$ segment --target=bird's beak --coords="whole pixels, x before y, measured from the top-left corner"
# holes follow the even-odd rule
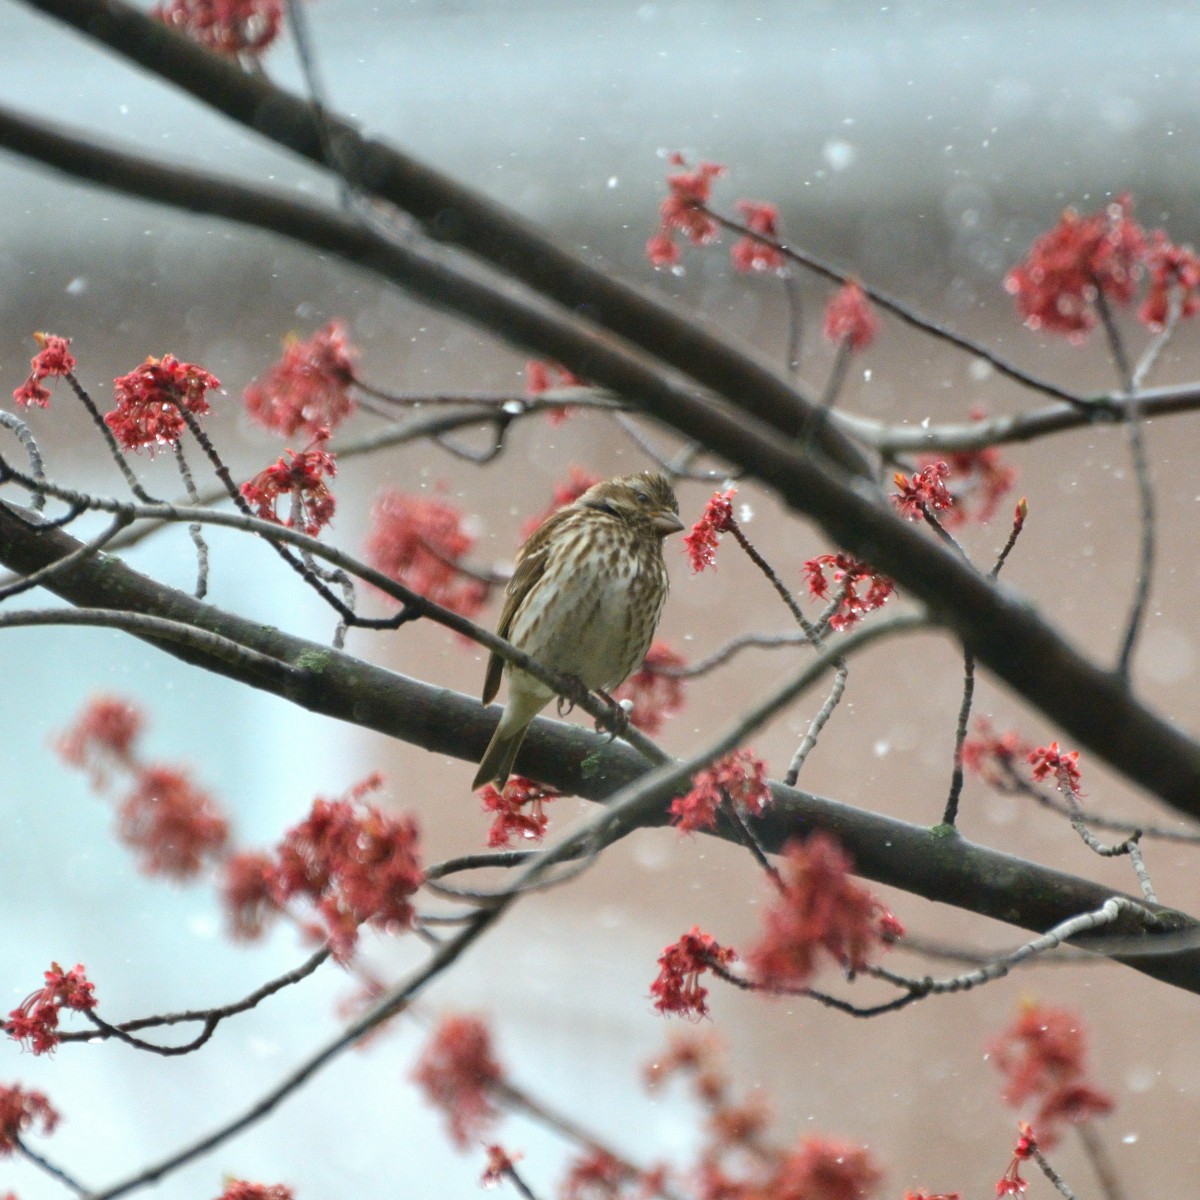
[[[651,523],[655,531],[664,537],[673,533],[683,530],[684,525],[676,514],[668,509],[661,509],[653,515]]]

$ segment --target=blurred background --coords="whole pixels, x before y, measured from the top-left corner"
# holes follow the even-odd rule
[[[1193,60],[1200,19],[1193,4],[701,3],[314,0],[307,8],[327,93],[338,111],[542,225],[559,241],[782,363],[787,315],[778,280],[733,274],[725,245],[686,251],[682,273],[654,272],[645,259],[671,150],[727,165],[713,202],[727,212],[739,197],[777,202],[787,237],[1079,392],[1116,386],[1101,340],[1076,347],[1023,330],[1002,287],[1004,273],[1068,204],[1089,212],[1128,191],[1141,221],[1183,243],[1197,239],[1200,87]],[[52,738],[95,692],[124,694],[149,713],[152,757],[186,764],[230,812],[241,845],[270,845],[321,795],[335,796],[375,769],[387,774],[387,803],[418,814],[430,860],[480,848],[488,824],[469,790],[472,764],[436,758],[190,670],[120,634],[49,629],[0,633],[7,717],[0,725],[1,988],[14,1008],[51,962],[85,962],[108,1020],[230,1001],[299,962],[305,951],[286,930],[250,949],[229,947],[210,887],[177,888],[142,877],[111,835],[112,813],[52,753]],[[695,923],[733,946],[751,939],[765,888],[747,855],[715,841],[656,830],[630,838],[569,888],[524,903],[427,994],[420,1017],[326,1070],[268,1120],[160,1185],[162,1197],[218,1195],[221,1174],[295,1184],[299,1196],[469,1195],[484,1164],[453,1152],[407,1077],[427,1027],[442,1009],[486,1012],[513,1077],[641,1162],[686,1158],[699,1136],[696,1112],[675,1092],[645,1096],[639,1074],[670,1031],[647,996],[659,952]],[[401,392],[520,389],[526,356],[351,269],[276,239],[83,187],[0,152],[0,378],[6,393],[23,381],[37,328],[73,337],[80,375],[104,408],[111,378],[168,351],[213,371],[227,391],[209,428],[240,479],[278,457],[279,443],[239,416],[241,389],[276,358],[282,338],[345,319],[366,379]],[[771,1104],[781,1137],[824,1134],[867,1145],[888,1174],[882,1197],[913,1188],[991,1195],[1016,1135],[984,1046],[1029,998],[1076,1008],[1092,1030],[1094,1075],[1119,1101],[1101,1131],[1132,1194],[1179,1194],[1200,1167],[1200,1032],[1195,999],[1111,964],[1049,968],[863,1024],[814,1007],[714,991],[713,1028],[729,1047],[736,1079]],[[334,1006],[352,984],[333,967],[223,1027],[203,1052],[173,1062],[116,1046],[64,1046],[51,1061],[0,1045],[0,1080],[43,1088],[65,1116],[46,1153],[100,1188],[237,1113],[338,1028]],[[14,0],[0,0],[0,102],[160,158],[332,197],[321,175]],[[1137,507],[1122,433],[1098,427],[1008,451],[1032,516],[1004,575],[1093,655],[1112,660],[1133,585]],[[932,635],[881,648],[853,664],[849,690],[800,779],[809,790],[928,825],[943,811],[962,667],[949,641]],[[426,445],[343,465],[333,538],[361,550],[372,498],[384,483],[459,503],[471,517],[479,566],[510,564],[522,526],[575,464],[602,476],[649,466],[645,453],[611,422],[579,412],[561,424],[518,422],[500,461],[481,470]],[[1156,420],[1147,433],[1161,513],[1159,570],[1136,676],[1144,696],[1185,727],[1197,727],[1195,601],[1199,581],[1195,420]],[[909,425],[1031,409],[1044,403],[960,353],[890,322],[855,366],[840,404],[849,411]],[[674,587],[660,634],[695,659],[737,630],[786,631],[789,618],[763,579],[728,544],[715,571],[692,577],[676,542],[669,551]],[[213,531],[211,600],[320,641],[332,622],[265,550]],[[1066,827],[969,781],[962,822],[968,837],[1130,890],[1127,866],[1096,860]],[[698,748],[793,664],[754,650],[697,684],[660,740],[675,753]],[[395,670],[475,695],[483,656],[433,627],[352,639],[354,651]],[[113,493],[120,480],[62,387],[48,412],[30,414],[52,478]],[[749,534],[794,587],[804,558],[834,549],[751,486],[738,493]],[[912,933],[1006,949],[1024,937],[901,894],[886,896]],[[1146,854],[1163,902],[1195,913],[1200,903],[1188,849],[1157,841]],[[517,1121],[501,1135],[544,1195],[562,1167],[563,1147],[540,1129]],[[1175,819],[1085,759],[1087,802],[1103,812],[1172,825]],[[181,529],[139,546],[129,561],[178,587],[191,587],[195,554]],[[810,694],[752,743],[778,777],[822,700]],[[984,676],[975,710],[1039,743],[1058,735]],[[817,391],[833,360],[818,334],[825,287],[805,281],[803,381]],[[1195,329],[1185,325],[1150,382],[1170,384],[1200,376]],[[367,940],[370,963],[393,979],[423,958],[417,943]],[[0,1180],[26,1200],[63,1194],[46,1178],[6,1160]],[[992,526],[966,530],[966,549],[987,564],[1007,534],[1007,503]],[[286,37],[263,59],[271,79],[300,88],[294,49]],[[1054,1160],[1080,1194],[1097,1194],[1080,1154],[1068,1140]],[[175,495],[169,461],[137,463],[152,491]],[[710,489],[681,484],[684,520],[698,517]],[[586,810],[568,799],[550,810],[558,829]],[[667,451],[673,438],[647,423],[645,434]]]

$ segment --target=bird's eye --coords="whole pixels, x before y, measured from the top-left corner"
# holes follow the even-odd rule
[[[634,494],[636,499],[640,504],[647,505],[650,503],[650,497],[645,491],[639,491]]]

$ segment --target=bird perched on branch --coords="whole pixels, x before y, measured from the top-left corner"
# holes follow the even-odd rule
[[[663,538],[683,528],[671,482],[663,475],[649,472],[602,481],[545,520],[520,547],[496,632],[550,670],[579,680],[587,689],[610,691],[620,685],[641,663],[652,641],[669,588],[662,550]],[[513,670],[494,652],[489,658],[483,691],[485,705],[497,695],[502,672],[508,675],[508,696],[504,713],[481,762],[472,788],[491,782],[503,788],[529,725],[554,695],[554,691],[522,670]]]

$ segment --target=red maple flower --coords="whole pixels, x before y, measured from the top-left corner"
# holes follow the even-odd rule
[[[375,775],[351,790],[349,797],[338,800],[315,799],[308,817],[286,834],[279,848],[274,879],[274,899],[281,906],[297,896],[313,903],[336,959],[346,962],[356,944],[359,926],[365,923],[389,932],[409,929],[416,914],[410,898],[423,884],[416,822],[410,817],[394,817],[360,800],[362,796],[382,783]]]
[[[1034,1099],[1040,1103],[1033,1121],[1041,1132],[1041,1142],[1049,1148],[1055,1143],[1066,1125],[1083,1123],[1113,1110],[1114,1100],[1087,1079],[1086,1034],[1079,1014],[1062,1009],[1028,1003],[1010,1026],[987,1049],[1006,1080],[1002,1098],[1010,1105],[1017,1108]]]
[[[520,1154],[511,1154],[498,1144],[491,1144],[485,1147],[488,1160],[480,1181],[483,1187],[495,1187],[515,1174],[515,1163],[524,1156]]]
[[[134,788],[118,808],[118,838],[141,854],[140,869],[149,874],[159,874],[182,881],[201,871],[205,858],[218,858],[226,847],[229,834],[228,823],[215,802],[195,785],[181,769],[164,766],[151,766],[138,769]]]
[[[537,360],[528,360],[525,365],[525,391],[528,396],[537,396],[551,390],[574,387],[588,387],[587,382],[559,364]],[[551,409],[549,417],[551,424],[559,424],[568,416],[570,409],[565,405]]]
[[[176,29],[193,40],[219,53],[231,56],[245,55],[258,56],[274,42],[282,28],[283,8],[282,0],[167,0],[151,9],[151,16]]]
[[[825,957],[833,960],[844,970],[857,971],[866,967],[876,951],[902,935],[902,927],[880,900],[850,876],[851,861],[832,836],[818,832],[804,841],[790,841],[784,848],[780,872],[784,885],[782,893],[763,915],[761,938],[746,956],[753,978],[765,988],[796,988],[805,987]]]
[[[497,814],[488,834],[487,845],[491,848],[508,848],[515,838],[542,841],[549,821],[543,810],[543,804],[562,795],[554,789],[518,775],[509,778],[502,791],[489,784],[478,790],[484,811]],[[522,811],[528,805],[529,812]]]
[[[699,829],[715,827],[717,811],[725,796],[736,807],[753,816],[760,816],[773,797],[766,779],[766,764],[749,750],[735,750],[694,775],[691,788],[685,796],[674,798],[669,811],[674,825],[684,832],[693,832]]]
[[[837,632],[849,629],[866,614],[881,607],[894,592],[894,582],[857,558],[844,554],[826,554],[806,560],[802,565],[809,594],[815,598],[827,601],[830,597],[830,579],[825,575],[828,571],[835,589],[834,594],[840,598],[838,609],[830,618],[829,623]]]
[[[495,1055],[488,1026],[480,1018],[468,1015],[446,1015],[441,1021],[421,1055],[412,1075],[431,1103],[447,1118],[451,1138],[461,1148],[480,1138],[499,1115],[491,1092],[503,1082],[504,1071]]]
[[[522,543],[553,514],[576,500],[595,484],[601,481],[601,477],[572,464],[569,469],[567,480],[554,486],[552,503],[540,513],[532,516],[523,524],[520,535]]]
[[[476,539],[465,530],[461,513],[449,504],[385,488],[377,497],[371,509],[371,529],[365,550],[368,561],[384,575],[439,604],[468,617],[477,613],[487,599],[488,585],[464,574],[456,564],[473,547]]]
[[[205,370],[169,354],[160,359],[151,357],[129,374],[114,380],[115,409],[103,418],[121,447],[128,451],[177,444],[186,427],[182,410],[200,417],[210,412],[205,393],[220,387],[219,381]]]
[[[627,1165],[607,1151],[598,1149],[584,1153],[572,1161],[565,1177],[558,1190],[558,1200],[615,1200],[622,1195],[623,1185],[632,1181],[633,1174]]]
[[[943,460],[928,464],[909,478],[900,472],[895,473],[894,480],[899,492],[889,497],[906,519],[913,520],[921,519],[924,514],[951,509],[955,501],[943,482],[950,470]]]
[[[304,341],[293,336],[285,340],[283,355],[268,371],[247,386],[243,398],[247,413],[256,422],[285,437],[294,437],[299,431],[316,436],[321,429],[332,432],[355,411],[356,404],[349,391],[356,381],[353,363],[358,351],[348,342],[345,326],[339,320],[333,320]]]
[[[94,986],[86,977],[84,965],[80,964],[66,972],[56,962],[44,973],[45,985],[26,998],[19,1007],[11,1011],[5,1026],[5,1032],[15,1039],[27,1043],[35,1055],[52,1051],[60,1040],[57,1029],[61,1009],[66,1008],[82,1011],[89,1011],[95,1008]]]
[[[1138,310],[1138,318],[1153,330],[1158,331],[1164,327],[1169,316],[1172,290],[1177,294],[1180,319],[1188,318],[1200,311],[1200,257],[1188,246],[1178,246],[1171,242],[1163,230],[1154,230],[1149,235],[1145,250],[1144,261],[1149,280],[1146,295]]]
[[[961,1194],[957,1192],[951,1193],[926,1193],[924,1190],[915,1192],[906,1189],[904,1200],[961,1200]]]
[[[827,340],[837,345],[848,344],[853,351],[865,349],[876,337],[879,326],[866,294],[857,282],[847,281],[828,303],[825,311],[822,329]]]
[[[731,259],[735,270],[744,273],[781,270],[785,265],[784,255],[776,247],[751,236],[743,236],[731,246]],[[745,226],[753,234],[757,234],[775,241],[779,241],[778,220],[778,210],[774,203],[740,200],[734,206],[743,215]]]
[[[221,889],[222,901],[233,939],[242,940],[254,940],[262,935],[267,925],[280,909],[275,897],[275,860],[270,854],[246,851],[230,856],[223,865]]]
[[[700,976],[714,966],[724,966],[737,959],[736,951],[721,946],[709,935],[701,931],[698,926],[663,951],[658,960],[660,973],[651,986],[651,993],[655,998],[655,1008],[664,1014],[673,1013],[697,1020],[709,1015],[706,1000],[709,991],[699,983]]]
[[[1027,1189],[1029,1183],[1020,1176],[1020,1164],[1030,1158],[1038,1147],[1038,1143],[1031,1126],[1024,1122],[1018,1122],[1020,1135],[1012,1158],[1004,1176],[997,1182],[995,1190],[997,1197],[1022,1196]]]
[[[268,1185],[234,1179],[227,1180],[225,1191],[216,1200],[294,1200],[295,1192],[291,1187],[282,1184]]]
[[[997,734],[985,718],[979,718],[975,723],[975,734],[965,738],[962,749],[963,765],[989,783],[996,785],[1009,784],[1017,771],[1017,762],[1027,761],[1031,747],[1013,731]]]
[[[1099,212],[1085,216],[1068,207],[1057,225],[1034,242],[1025,261],[1012,268],[1005,280],[1005,289],[1015,297],[1018,310],[1028,328],[1062,334],[1079,343],[1098,321],[1094,303],[1099,295],[1123,305],[1133,298],[1146,244],[1144,232],[1132,218],[1132,202],[1125,194]]]
[[[647,255],[654,266],[671,265],[678,261],[678,249],[672,236],[673,231],[680,231],[693,245],[702,246],[711,243],[720,231],[717,222],[705,210],[711,195],[712,181],[725,173],[723,165],[703,161],[695,168],[667,176],[668,194],[660,204],[660,228],[646,245]],[[669,160],[673,166],[686,167],[687,163],[682,154],[674,153]]]
[[[144,724],[144,717],[132,703],[119,697],[102,695],[92,699],[72,724],[56,739],[55,748],[66,764],[89,771],[94,788],[104,786],[108,765],[117,765],[129,770],[133,769],[132,747]]]
[[[76,367],[76,358],[69,352],[70,339],[43,332],[35,332],[33,336],[41,350],[31,359],[31,371],[25,382],[13,391],[13,399],[18,405],[26,407],[33,405],[48,407],[51,393],[42,383],[43,379],[68,375]]]
[[[732,488],[724,492],[715,493],[710,499],[702,516],[683,539],[684,547],[693,571],[698,572],[715,565],[715,554],[721,533],[728,531],[733,519],[731,502],[736,490]]]
[[[640,668],[613,693],[614,700],[632,702],[629,718],[631,724],[651,735],[659,731],[666,720],[680,711],[684,705],[684,690],[682,678],[669,673],[686,666],[686,660],[665,642],[657,641],[651,645]]]
[[[883,1175],[866,1149],[825,1138],[804,1138],[796,1150],[785,1157],[779,1165],[771,1182],[761,1193],[775,1200],[863,1200],[874,1192],[883,1179]]]
[[[41,1134],[46,1137],[53,1132],[60,1118],[42,1092],[26,1090],[17,1085],[0,1085],[0,1157],[11,1155],[17,1148],[18,1141],[36,1125],[40,1126]]]
[[[1027,754],[1027,762],[1031,764],[1033,778],[1040,782],[1049,775],[1053,776],[1059,791],[1073,793],[1077,798],[1082,794],[1080,789],[1081,777],[1078,765],[1079,751],[1064,753],[1060,752],[1057,741],[1053,741],[1047,746],[1034,748]]]
[[[334,477],[337,469],[334,455],[321,448],[331,436],[327,428],[317,430],[308,446],[301,453],[288,449],[282,457],[241,486],[241,494],[260,518],[292,528],[298,528],[310,536],[315,536],[331,521],[335,508],[335,500],[325,480]],[[277,506],[283,497],[291,498],[291,506],[286,521],[278,515]]]

